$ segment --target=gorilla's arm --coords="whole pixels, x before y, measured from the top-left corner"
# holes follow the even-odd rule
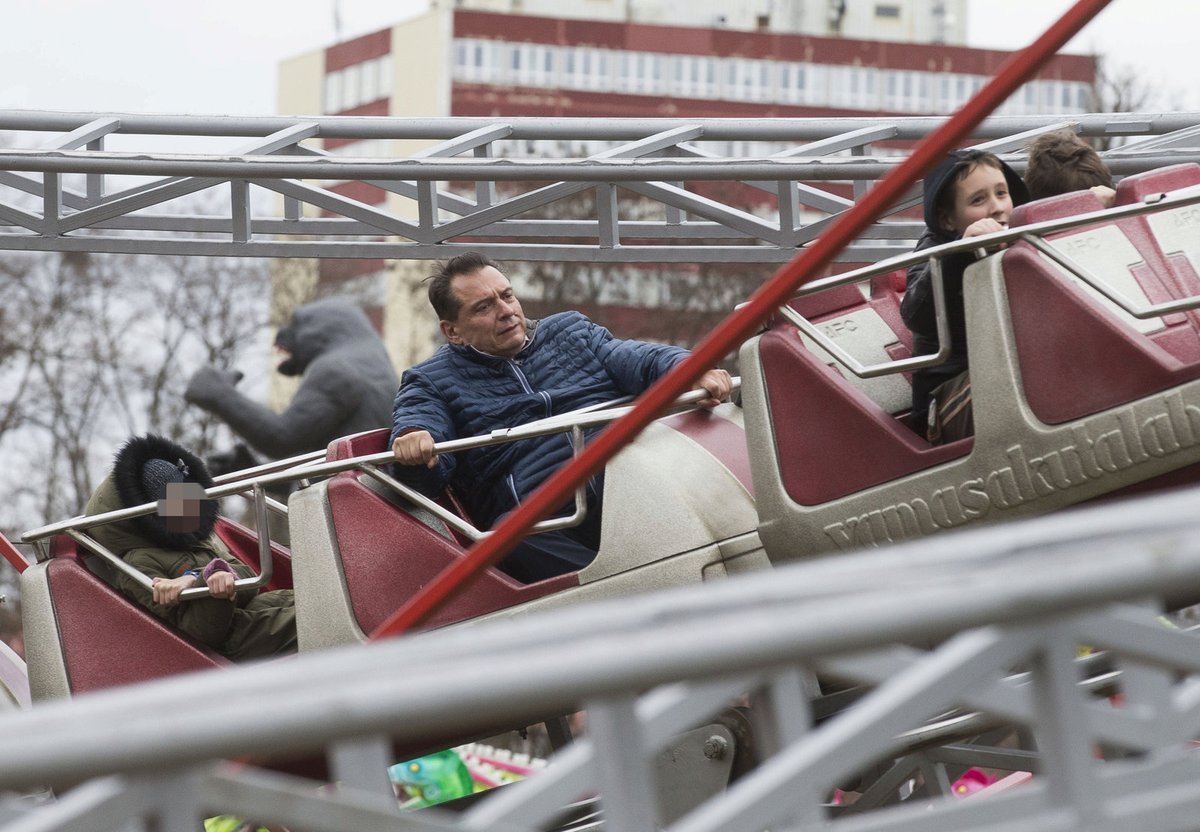
[[[285,412],[277,413],[243,395],[234,388],[237,375],[210,367],[201,368],[190,380],[185,395],[186,400],[217,415],[256,450],[272,458],[283,458],[321,449],[326,438],[356,410],[363,394],[362,386],[351,368],[335,367],[334,363],[317,360],[310,365],[298,390]]]

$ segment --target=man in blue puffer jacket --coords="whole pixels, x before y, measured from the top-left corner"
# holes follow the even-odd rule
[[[434,443],[479,435],[626,396],[640,394],[688,354],[680,347],[619,340],[578,312],[561,312],[537,321],[527,320],[507,278],[493,261],[470,252],[451,259],[430,279],[428,295],[447,341],[432,357],[404,372],[393,412],[392,448],[398,462],[398,477],[433,497],[451,484],[478,526],[486,528],[515,507],[573,454],[569,434],[561,433],[438,456],[433,452]],[[580,569],[594,558],[599,544],[602,475],[588,483],[588,519],[578,527],[536,535],[519,545],[500,566],[519,580],[529,582]],[[702,405],[712,407],[731,393],[731,378],[724,370],[709,370],[696,386],[710,393]]]

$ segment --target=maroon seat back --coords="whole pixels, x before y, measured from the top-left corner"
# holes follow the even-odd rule
[[[230,664],[228,660],[189,639],[113,588],[89,570],[70,539],[59,535],[51,548],[55,555],[46,565],[46,579],[53,605],[54,619],[71,693],[76,694],[145,681],[170,675]]]
[[[1115,205],[1126,205],[1144,201],[1146,198],[1194,186],[1200,185],[1200,164],[1192,162],[1168,166],[1126,177],[1117,185]]]
[[[360,628],[369,634],[438,574],[463,557],[467,548],[360,483],[357,472],[347,471],[331,479],[326,490],[351,608]],[[527,585],[494,568],[489,568],[426,624],[431,628],[492,612],[578,585],[578,573],[570,573]],[[378,453],[386,449],[387,428],[334,440],[326,454],[332,460]]]
[[[1142,259],[1130,265],[1130,274],[1144,294],[1148,303],[1157,304],[1200,293],[1200,281],[1186,258],[1165,256],[1146,217],[1132,217],[1103,224],[1116,228]],[[1079,191],[1040,200],[1015,208],[1011,223],[1013,227],[1102,210],[1104,206],[1091,191]],[[1200,320],[1195,313],[1174,313],[1162,317],[1163,329],[1150,335],[1165,350],[1186,363],[1200,359]],[[1151,174],[1143,174],[1123,181],[1118,188],[1117,201],[1136,202],[1135,195],[1144,193],[1161,193],[1152,183],[1172,184],[1177,177],[1158,176],[1163,172],[1155,171],[1150,183],[1142,179]],[[1081,229],[1072,229],[1047,236],[1049,240],[1062,240],[1080,234]],[[1175,166],[1194,169],[1200,174],[1200,165]]]
[[[260,572],[258,534],[242,524],[221,516],[218,520],[215,531],[218,536],[236,558],[258,572]],[[272,565],[272,576],[266,590],[289,589],[293,588],[291,557],[289,549],[273,541],[271,545]]]
[[[1200,376],[1200,321],[1194,313],[1163,315],[1161,330],[1146,334],[1138,332],[1068,279],[1023,241],[1004,253],[1006,288],[1026,398],[1033,412],[1046,424],[1060,424],[1134,400]],[[1145,217],[1108,222],[1135,250],[1142,261],[1131,265],[1130,274],[1152,304],[1200,293],[1200,284],[1186,259],[1173,263],[1164,255]],[[1093,193],[1083,191],[1032,202],[1013,211],[1013,227],[1103,209]],[[1132,200],[1134,194],[1160,190],[1132,177],[1121,183],[1117,197]],[[1183,170],[1153,179],[1160,185],[1170,182],[1175,188]],[[1051,241],[1088,233],[1073,229],[1047,236]],[[1200,175],[1200,166],[1187,166]]]
[[[91,572],[75,541],[63,534],[51,538],[51,559],[47,565],[47,582],[54,609],[55,622],[72,694],[144,681],[183,672],[228,665],[230,661],[172,628]],[[216,532],[235,557],[258,570],[258,537],[248,528],[225,518],[218,518]],[[272,543],[274,573],[269,589],[292,588],[290,551]]]
[[[966,454],[972,446],[972,438],[935,448],[848,383],[804,346],[794,328],[779,325],[762,336],[759,343],[760,360],[767,393],[767,404],[772,414],[782,483],[790,498],[801,505],[817,505],[931,467]]]

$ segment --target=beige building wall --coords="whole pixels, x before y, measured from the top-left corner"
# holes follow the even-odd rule
[[[428,13],[396,25],[392,30],[392,52],[393,80],[390,115],[395,117],[418,118],[444,117],[450,115],[450,87],[452,51],[452,7],[447,3],[440,8],[436,5]],[[386,276],[383,337],[394,364],[400,371],[428,357],[440,343],[435,318],[427,302],[423,280],[433,268],[428,261],[398,260],[390,263]],[[416,202],[391,193],[388,204],[389,210],[401,216],[416,218]],[[396,141],[391,153],[398,158],[408,157],[432,143],[425,141]]]
[[[288,59],[279,65],[276,112],[282,115],[309,116],[321,114],[324,71],[324,50],[318,50]],[[293,258],[271,260],[271,324],[276,328],[287,323],[295,307],[314,298],[318,277],[317,260],[309,258]],[[281,412],[295,393],[301,380],[272,372],[268,387],[268,406]],[[306,211],[314,216],[318,212],[311,206],[305,206]],[[276,363],[274,353],[269,358],[272,368]]]

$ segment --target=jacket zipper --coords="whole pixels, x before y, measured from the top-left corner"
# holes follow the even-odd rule
[[[536,393],[542,400],[546,418],[552,416],[550,396],[544,391],[534,391],[520,367],[514,360],[508,358],[508,364],[521,385],[525,393],[532,394]]]
[[[524,392],[528,394],[536,394],[541,398],[544,408],[544,414],[547,418],[552,415],[552,407],[551,398],[547,392],[540,390],[534,390],[517,362],[511,359],[506,360],[515,376],[521,385]],[[521,498],[516,489],[513,475],[509,474],[506,478],[516,506],[521,505]],[[564,433],[563,437],[569,448],[573,448],[569,434]]]

